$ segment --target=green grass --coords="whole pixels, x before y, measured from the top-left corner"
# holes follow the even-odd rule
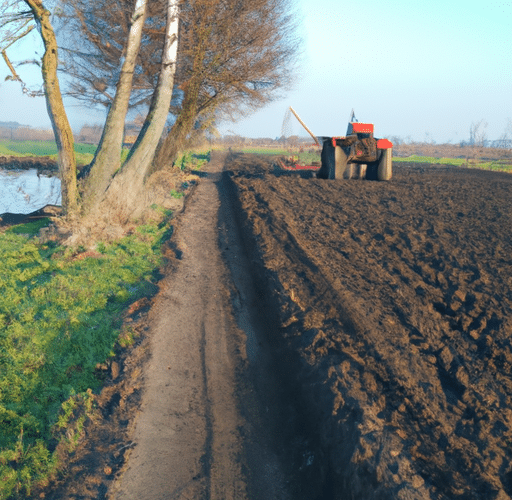
[[[295,151],[291,151],[287,149],[269,148],[242,148],[241,152],[249,154],[274,155],[280,156],[284,156],[288,157],[293,156],[299,164],[308,165],[315,161],[320,161],[320,149],[317,151],[311,152],[307,150],[300,152],[299,150]]]
[[[76,446],[86,421],[94,412],[94,393],[103,383],[95,367],[115,355],[116,350],[127,343],[127,336],[120,333],[123,313],[130,303],[155,291],[155,271],[161,262],[160,245],[170,227],[141,226],[134,234],[111,244],[100,244],[94,256],[64,248],[52,243],[43,245],[33,236],[48,220],[13,227],[0,234],[0,331],[0,499],[25,498],[35,484],[43,484],[60,466],[58,457],[62,450],[70,451]]]
[[[474,168],[497,171],[512,172],[512,165],[510,160],[501,160],[491,161],[475,160],[471,159],[467,161],[463,158],[439,158],[414,155],[409,157],[393,157],[393,162],[413,162],[435,164],[450,165],[462,167]]]
[[[49,156],[57,160],[57,146],[55,142],[51,141],[15,141],[0,139],[0,156],[15,156],[19,157],[28,156]],[[199,169],[205,163],[209,161],[210,156],[210,152],[195,152],[187,151],[178,158],[177,163],[182,169],[187,168]],[[79,166],[87,165],[93,160],[97,145],[75,143],[74,146],[76,161]],[[121,159],[122,163],[127,157],[129,152],[129,148],[123,148]]]
[[[57,144],[53,141],[16,141],[0,139],[0,155],[9,156],[49,156],[57,159]],[[88,164],[92,159],[96,150],[96,145],[74,143],[74,147],[77,164],[82,165]]]
[[[240,151],[244,153],[252,154],[273,155],[288,155],[290,154],[288,150],[287,149],[279,148],[242,148]]]
[[[179,155],[175,163],[181,170],[188,169],[194,170],[198,170],[204,165],[210,161],[210,151],[205,151],[197,152],[191,151],[187,151]]]
[[[407,157],[399,157],[393,156],[393,161],[402,162],[417,162],[435,164],[462,166],[466,163],[466,160],[462,158],[438,158],[414,155]]]

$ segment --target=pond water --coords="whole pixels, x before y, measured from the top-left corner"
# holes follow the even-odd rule
[[[60,180],[56,177],[50,177],[39,175],[36,169],[17,171],[0,170],[0,214],[7,212],[23,214],[27,214],[37,210],[48,204],[57,205],[61,204]]]

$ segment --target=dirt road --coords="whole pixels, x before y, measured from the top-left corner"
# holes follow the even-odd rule
[[[257,331],[262,325],[245,259],[222,180],[223,156],[212,161],[181,217],[173,241],[176,257],[173,261],[173,269],[160,284],[161,292],[156,299],[149,314],[151,359],[144,373],[145,388],[133,438],[135,445],[123,473],[111,488],[110,497],[122,500],[204,499],[289,498],[284,475],[276,451],[275,425],[266,425],[269,418],[275,418],[265,402],[255,395],[254,377],[261,374],[260,368],[253,370],[247,357],[247,347],[254,356]],[[276,397],[269,376],[266,372],[261,383],[265,386],[265,398]]]

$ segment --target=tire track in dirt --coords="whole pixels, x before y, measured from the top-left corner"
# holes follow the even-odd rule
[[[303,380],[305,399],[316,414],[332,486],[333,498],[507,498],[512,494],[510,469],[512,428],[510,317],[512,312],[511,277],[512,178],[506,175],[446,168],[398,168],[393,181],[385,184],[359,181],[331,182],[274,175],[262,159],[242,157],[233,161],[231,167],[249,230],[257,243],[269,283],[282,307],[283,341],[304,360],[297,376]],[[356,318],[354,330],[344,323],[346,316]]]
[[[222,174],[223,160],[215,156],[179,219],[173,240],[177,257],[163,281],[148,318],[152,357],[146,368],[141,410],[137,418],[133,439],[135,446],[111,491],[111,497],[121,500],[137,499],[220,500],[313,498],[317,495],[300,496],[290,495],[290,490],[296,491],[294,463],[282,464],[290,455],[285,437],[295,436],[294,408],[286,405],[289,399],[280,389],[271,360],[263,363],[261,329],[273,330],[272,322],[261,322],[257,292],[253,289],[251,264],[244,255]],[[292,447],[295,455],[302,453],[306,446],[300,439]],[[248,349],[253,351],[251,360],[246,353]]]
[[[200,357],[201,361],[202,383],[203,392],[202,396],[205,406],[205,412],[204,416],[206,436],[205,435],[204,453],[200,460],[203,466],[202,474],[205,479],[205,486],[204,497],[209,500],[211,497],[211,473],[213,458],[213,419],[212,404],[208,392],[209,383],[208,380],[208,374],[206,358],[206,332],[205,323],[201,324],[201,336],[199,346]]]
[[[236,352],[241,335],[234,324],[230,310],[226,271],[222,262],[217,243],[217,214],[219,203],[215,181],[217,173],[212,172],[202,179],[180,218],[174,239],[180,258],[173,261],[174,270],[166,275],[149,317],[152,358],[145,370],[145,391],[133,438],[136,445],[129,458],[123,474],[114,486],[115,499],[203,499],[207,500],[245,498],[246,488],[242,471],[242,454],[239,431],[244,422],[238,414],[236,398],[235,367],[239,362]]]

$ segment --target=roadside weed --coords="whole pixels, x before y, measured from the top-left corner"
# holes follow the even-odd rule
[[[210,161],[210,151],[200,152],[187,151],[179,155],[175,163],[176,166],[182,170],[189,169],[197,170]]]

